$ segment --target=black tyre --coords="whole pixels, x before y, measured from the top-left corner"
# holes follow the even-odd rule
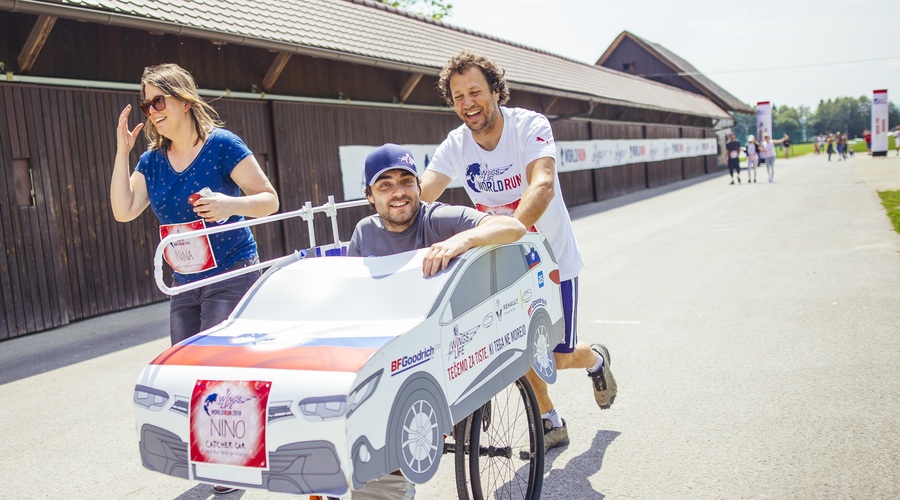
[[[473,413],[468,431],[468,444],[464,447],[468,453],[457,453],[456,462],[457,485],[460,498],[467,500],[501,499],[508,500],[518,499],[531,500],[540,498],[543,478],[544,460],[543,435],[539,411],[533,390],[526,378],[522,377]]]

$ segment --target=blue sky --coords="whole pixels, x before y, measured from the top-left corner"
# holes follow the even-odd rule
[[[900,28],[900,2],[883,0],[856,2],[825,0],[811,2],[760,0],[752,2],[716,2],[693,0],[668,1],[550,0],[449,0],[454,6],[454,13],[446,22],[593,64],[623,29],[664,46],[689,62],[714,81],[746,103],[754,105],[759,101],[770,101],[775,105],[808,105],[814,110],[820,99],[867,96],[875,89],[888,89],[891,102],[900,103],[900,44],[896,35]]]

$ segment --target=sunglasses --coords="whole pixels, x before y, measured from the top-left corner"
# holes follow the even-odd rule
[[[139,103],[139,107],[144,114],[148,116],[150,115],[150,107],[157,111],[161,111],[166,109],[166,104],[165,97],[170,97],[170,95],[159,95],[150,100]]]

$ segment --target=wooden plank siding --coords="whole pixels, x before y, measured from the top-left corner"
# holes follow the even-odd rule
[[[597,202],[620,196],[647,188],[647,162],[631,164],[592,170],[597,188]],[[591,127],[592,139],[603,139],[607,140],[620,139],[641,139],[645,138],[644,126],[639,124],[626,124],[611,122],[594,122]]]
[[[683,158],[683,175],[685,179],[693,178],[707,174],[706,173],[706,156],[696,156],[696,157]],[[704,138],[704,131],[701,129],[682,127],[681,129],[682,137],[687,138]]]
[[[159,239],[157,219],[149,209],[129,224],[116,222],[109,207],[109,182],[116,145],[114,129],[118,114],[126,103],[138,104],[137,92],[61,88],[23,84],[0,84],[0,166],[3,172],[0,182],[0,340],[59,326],[77,320],[164,300],[153,280],[152,258]],[[341,145],[378,145],[388,142],[415,144],[439,144],[460,121],[453,112],[256,100],[220,99],[213,103],[228,128],[246,141],[279,194],[282,212],[300,209],[307,201],[320,206],[331,195],[344,202],[339,151]],[[602,200],[713,171],[716,167],[715,155],[704,158],[648,163],[560,174],[560,187],[569,206]],[[629,138],[714,137],[713,131],[700,128],[589,120],[561,120],[552,122],[556,141]],[[263,261],[309,246],[305,220],[295,219],[253,229]],[[14,159],[31,167],[35,193],[33,206],[21,206],[12,172]],[[339,212],[338,219],[341,238],[348,240],[357,221],[372,212],[367,206]],[[332,242],[330,222],[320,217],[315,227],[317,244]],[[472,206],[463,189],[445,191],[441,201]],[[142,138],[130,155],[132,169],[146,146]],[[135,108],[129,120],[132,127],[145,117]],[[422,166],[428,159],[417,159]]]
[[[683,160],[679,158],[650,163],[647,169],[647,187],[651,188],[669,184],[684,179]],[[676,126],[654,125],[645,125],[645,138],[651,139],[674,138],[681,137],[681,128]]]

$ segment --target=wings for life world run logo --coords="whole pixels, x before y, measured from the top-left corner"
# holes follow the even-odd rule
[[[517,174],[511,177],[502,177],[512,166],[512,164],[500,167],[493,168],[477,163],[471,163],[466,170],[466,182],[470,189],[476,193],[487,192],[501,192],[518,188],[522,185],[521,174]]]

